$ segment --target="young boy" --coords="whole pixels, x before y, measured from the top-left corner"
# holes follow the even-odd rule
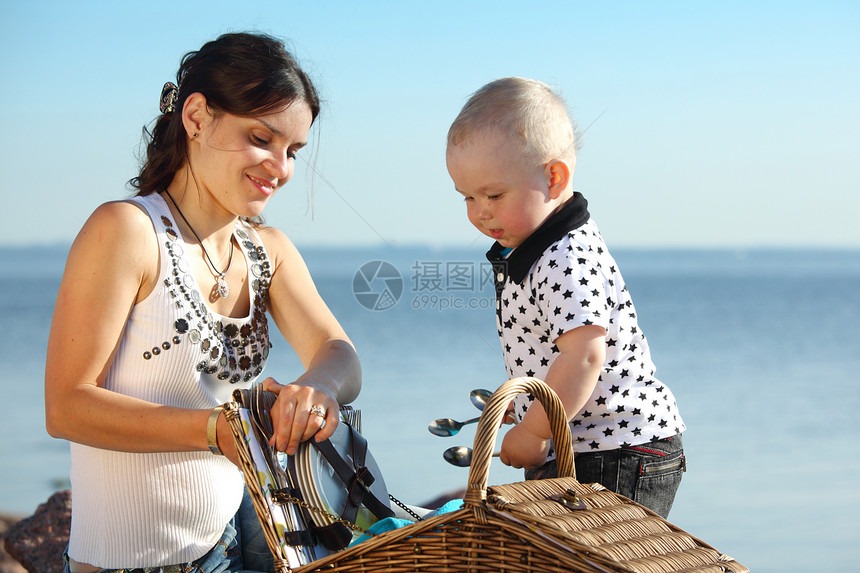
[[[621,275],[588,212],[586,199],[571,188],[576,155],[575,129],[562,99],[542,82],[520,78],[504,78],[488,84],[471,96],[449,130],[446,157],[448,170],[458,192],[465,197],[469,222],[496,241],[486,256],[495,266],[498,329],[509,377],[533,376],[543,380],[557,392],[568,414],[574,446],[577,479],[583,483],[598,482],[666,517],[685,468],[681,437],[685,427],[670,389],[657,379],[646,340],[638,326],[634,307]],[[501,462],[525,470],[527,480],[557,476],[549,424],[541,404],[522,394],[514,402],[515,425],[503,438]]]

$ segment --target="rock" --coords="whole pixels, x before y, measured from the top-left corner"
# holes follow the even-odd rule
[[[0,515],[0,573],[26,573],[26,569],[17,561],[10,556],[4,549],[3,544],[7,532],[10,527],[21,518],[17,516],[5,515]]]
[[[30,573],[62,573],[63,569],[62,555],[68,543],[71,518],[71,494],[68,489],[54,493],[45,503],[40,505],[33,515],[17,522],[8,529],[5,536],[5,548],[9,555],[15,559]]]

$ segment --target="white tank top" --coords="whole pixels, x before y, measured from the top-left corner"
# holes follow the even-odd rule
[[[248,317],[235,319],[215,314],[207,307],[185,254],[186,248],[171,213],[161,195],[155,194],[132,199],[146,209],[152,220],[160,250],[159,280],[151,295],[133,307],[114,360],[105,381],[106,389],[160,404],[197,409],[212,408],[229,400],[233,389],[250,387],[264,368],[270,348],[265,305],[271,273],[268,258],[256,231],[239,221],[233,234],[248,264],[251,306]],[[207,452],[130,453],[106,450],[71,443],[72,521],[68,553],[76,561],[110,569],[164,566],[194,561],[212,548],[239,507],[243,493],[243,475],[229,460]]]

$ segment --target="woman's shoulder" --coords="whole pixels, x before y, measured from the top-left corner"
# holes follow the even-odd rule
[[[133,232],[135,228],[145,223],[151,225],[151,220],[144,207],[135,201],[129,200],[117,200],[104,203],[100,205],[95,209],[87,222],[89,224],[108,227],[113,226],[122,227],[130,224],[133,228],[129,230]]]
[[[284,232],[274,227],[262,225],[254,228],[263,243],[263,245],[271,258],[276,259],[283,258],[300,257],[297,249],[293,243]]]
[[[109,250],[116,253],[121,252],[139,252],[150,244],[155,245],[155,236],[151,219],[142,206],[132,201],[126,200],[118,200],[101,204],[92,213],[79,233],[75,243],[84,248],[91,248]]]

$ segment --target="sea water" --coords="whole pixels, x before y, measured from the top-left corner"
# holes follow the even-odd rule
[[[669,520],[758,572],[852,571],[860,557],[860,463],[854,441],[860,403],[860,338],[855,331],[860,319],[860,251],[729,250],[618,250],[614,253],[631,292],[661,380],[671,386],[688,429],[684,436],[688,466]],[[430,435],[426,424],[440,416],[463,420],[478,415],[467,395],[474,388],[494,389],[506,379],[495,327],[492,281],[481,250],[406,248],[302,249],[320,292],[355,343],[362,362],[364,385],[356,406],[361,409],[364,432],[391,494],[412,505],[465,488],[468,470],[447,465],[441,452],[451,445],[472,445],[474,425],[447,439]],[[4,404],[0,437],[0,512],[29,514],[55,490],[68,487],[68,444],[48,437],[44,428],[44,359],[52,311],[67,248],[0,248],[0,318],[4,340],[0,347],[0,378]],[[300,375],[301,364],[284,341],[275,339],[267,373],[285,384]],[[489,484],[521,480],[521,472],[491,462]]]

